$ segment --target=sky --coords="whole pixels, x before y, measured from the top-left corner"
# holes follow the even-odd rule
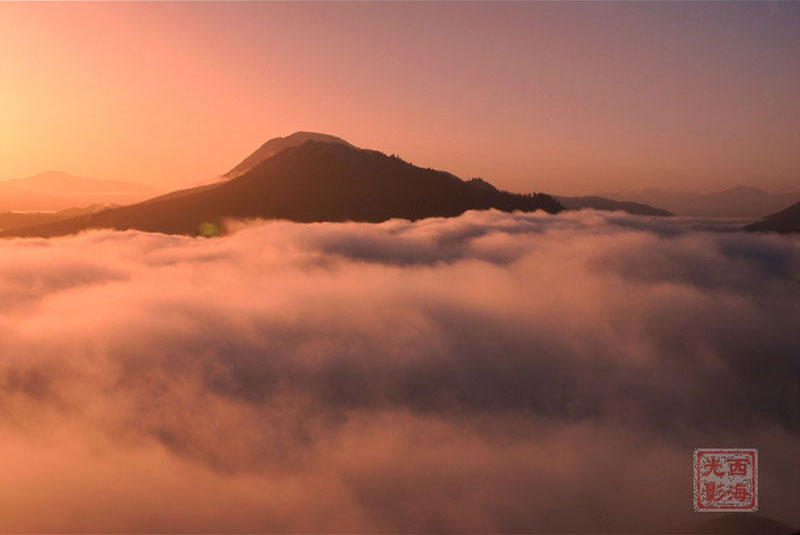
[[[506,189],[572,194],[651,187],[707,191],[746,184],[773,190],[800,189],[800,2],[557,3],[102,3],[0,3],[0,179],[18,178],[54,168],[87,177],[133,181],[164,189],[204,182],[228,170],[268,139],[301,130],[327,132],[363,147],[394,153],[415,164],[448,170],[464,178],[481,176]]]

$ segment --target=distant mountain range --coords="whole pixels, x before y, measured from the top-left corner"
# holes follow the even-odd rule
[[[129,229],[176,234],[209,235],[225,231],[225,221],[229,219],[279,218],[302,222],[325,221],[355,221],[378,222],[393,218],[417,219],[439,216],[455,216],[471,209],[487,209],[558,212],[564,209],[553,197],[543,194],[514,194],[471,181],[465,181],[447,172],[417,167],[398,158],[376,151],[357,148],[337,138],[333,142],[302,138],[319,134],[300,133],[287,137],[302,144],[287,147],[259,162],[259,158],[273,149],[262,151],[267,145],[278,146],[278,142],[266,144],[234,169],[243,169],[255,163],[251,169],[227,181],[176,192],[135,204],[47,223],[1,232],[0,236],[58,236],[95,228]]]
[[[103,203],[126,204],[137,202],[157,194],[157,190],[138,184],[120,181],[94,179],[78,177],[59,171],[47,171],[29,177],[0,181],[0,211],[55,211],[73,207]]]
[[[554,197],[567,209],[572,210],[591,209],[605,211],[622,211],[636,215],[661,216],[674,216],[671,212],[642,203],[616,200],[598,196],[567,197],[561,196]]]
[[[602,196],[621,201],[630,201],[650,205],[683,216],[723,217],[759,218],[778,211],[800,200],[800,192],[772,193],[754,187],[740,186],[719,192],[706,194],[685,192],[676,192],[653,188],[622,192],[601,193]]]
[[[800,232],[800,201],[785,209],[771,215],[746,227],[747,230],[756,231],[770,231],[784,233]]]

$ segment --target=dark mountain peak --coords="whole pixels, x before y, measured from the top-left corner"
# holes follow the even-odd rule
[[[284,137],[278,137],[270,139],[262,145],[255,151],[223,176],[227,178],[234,178],[243,174],[250,170],[265,160],[288,148],[299,146],[309,141],[314,141],[353,147],[350,143],[338,137],[328,134],[304,131],[299,131]]]
[[[348,143],[342,143],[312,138],[288,147],[278,153],[282,152],[299,155],[303,157],[313,154],[383,154],[378,151],[358,148]]]

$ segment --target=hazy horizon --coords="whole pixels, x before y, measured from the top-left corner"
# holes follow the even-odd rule
[[[447,170],[465,178],[479,175],[508,190],[580,194],[651,187],[708,192],[746,184],[777,192],[800,184],[799,75],[796,59],[800,53],[800,4],[791,2],[749,3],[536,3],[286,4],[282,3],[0,4],[0,48],[4,79],[0,89],[0,179],[14,179],[52,168],[87,177],[137,182],[164,190],[200,183],[226,171],[268,139],[303,129],[337,135],[358,146],[395,153],[416,164]]]

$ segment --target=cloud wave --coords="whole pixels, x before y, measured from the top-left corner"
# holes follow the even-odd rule
[[[615,213],[509,214],[491,211],[417,222],[296,224],[282,221],[243,225],[230,237],[206,240],[132,232],[92,232],[65,239],[0,241],[0,398],[2,531],[473,531],[666,531],[691,523],[691,449],[710,445],[760,447],[763,513],[799,525],[794,494],[800,474],[800,328],[800,242],[796,238],[704,230],[697,220],[644,218]]]

